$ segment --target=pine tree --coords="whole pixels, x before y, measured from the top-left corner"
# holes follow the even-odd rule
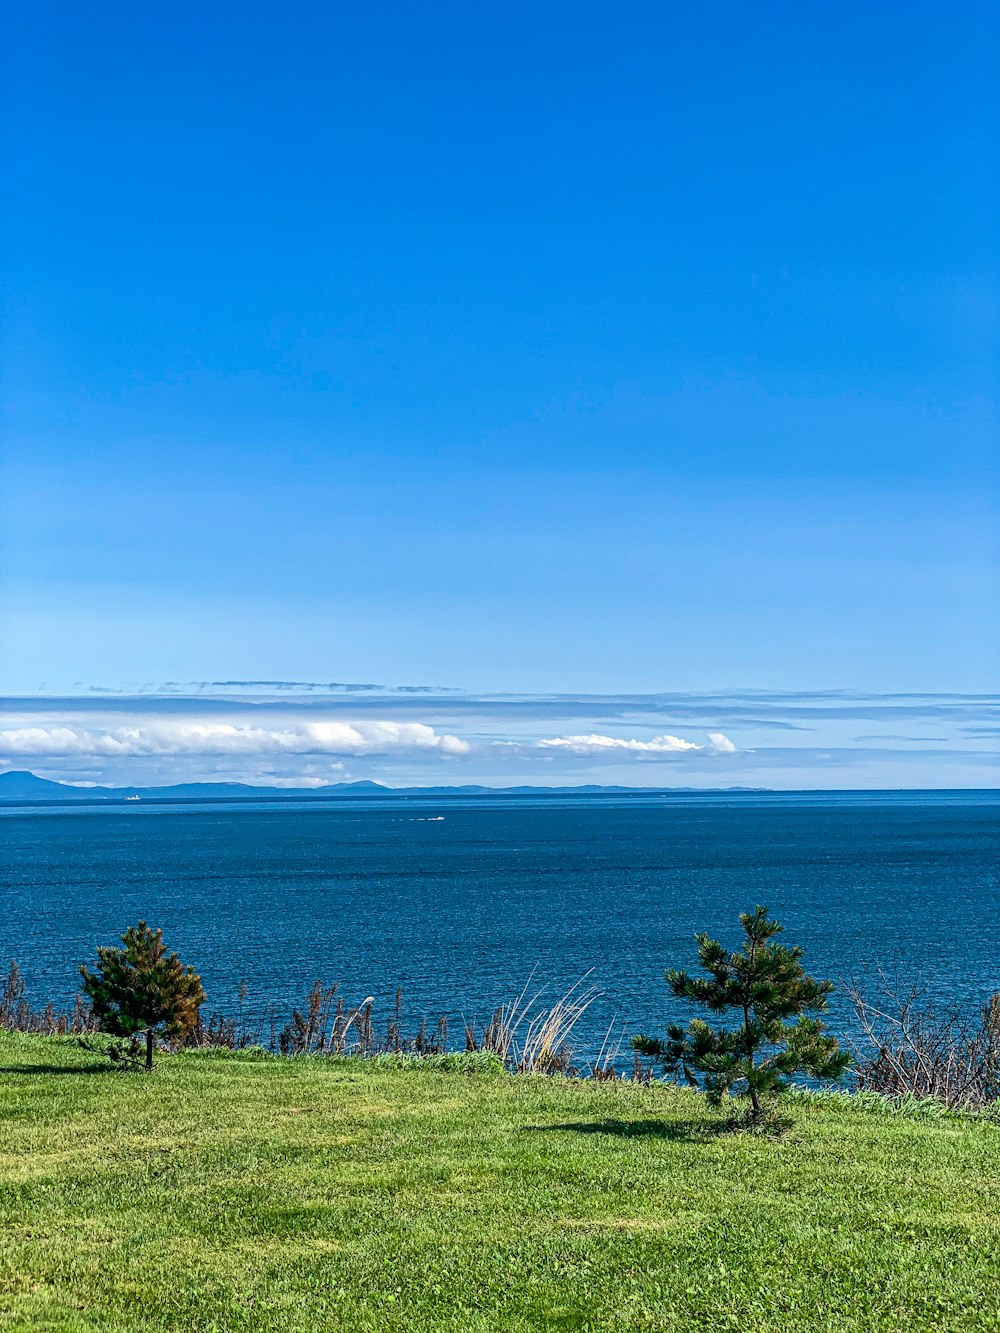
[[[117,1036],[133,1039],[142,1031],[146,1037],[146,1071],[152,1070],[155,1032],[171,1040],[181,1040],[197,1027],[200,1005],[206,1000],[200,978],[191,967],[183,965],[177,954],[166,950],[160,929],[152,930],[143,920],[127,929],[121,937],[123,947],[98,947],[98,969],[93,973],[85,966],[81,966],[82,986],[102,1030]]]
[[[824,1011],[834,983],[807,977],[801,963],[802,949],[771,942],[783,929],[759,904],[753,913],[740,914],[744,938],[743,952],[730,952],[703,933],[696,935],[699,961],[709,978],[693,977],[681,970],[669,970],[664,976],[674,997],[704,1005],[715,1014],[733,1013],[740,1020],[735,1027],[713,1027],[700,1018],[692,1021],[686,1029],[677,1023],[668,1026],[666,1042],[641,1034],[631,1040],[637,1052],[660,1059],[667,1073],[681,1072],[692,1086],[703,1086],[711,1105],[718,1106],[726,1094],[749,1097],[754,1117],[760,1116],[765,1099],[787,1088],[791,1076],[800,1072],[821,1080],[838,1080],[844,1073],[851,1059],[819,1020],[805,1015]]]

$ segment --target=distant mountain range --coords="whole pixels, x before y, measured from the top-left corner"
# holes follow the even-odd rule
[[[0,772],[0,801],[89,801],[235,799],[325,799],[351,797],[402,796],[577,794],[648,794],[652,791],[691,793],[706,790],[688,787],[658,789],[592,785],[557,787],[524,786],[503,788],[475,785],[393,788],[368,780],[333,784],[319,788],[298,788],[255,786],[241,783],[200,782],[151,787],[79,787],[42,778],[28,771]],[[768,790],[763,788],[731,787],[715,791],[747,792]]]

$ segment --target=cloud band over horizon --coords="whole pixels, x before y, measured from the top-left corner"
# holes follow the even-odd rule
[[[0,725],[0,769],[31,766],[46,776],[73,782],[245,781],[310,786],[362,777],[409,784],[467,781],[501,785],[543,778],[546,785],[588,780],[649,786],[651,765],[663,773],[661,782],[689,785],[996,786],[998,697],[979,695],[860,695],[837,690],[799,695],[767,691],[651,696],[473,696],[456,691],[344,697],[191,696],[34,696],[6,699]],[[898,729],[861,737],[859,725],[875,716]]]

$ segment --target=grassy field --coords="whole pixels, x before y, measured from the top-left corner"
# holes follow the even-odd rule
[[[915,1119],[829,1105],[796,1104],[791,1129],[779,1140],[710,1132],[713,1118],[696,1095],[678,1090],[339,1062],[193,1053],[165,1057],[152,1077],[116,1073],[68,1040],[1,1033],[0,1038],[0,1328],[55,1330],[601,1330],[892,1330],[1000,1330],[1000,1127],[946,1117]]]

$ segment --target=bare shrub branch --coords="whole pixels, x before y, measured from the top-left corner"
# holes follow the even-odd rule
[[[1000,994],[993,996],[981,1011],[971,1011],[955,1004],[939,1005],[931,997],[927,983],[919,976],[906,978],[897,971],[880,968],[862,982],[852,978],[843,985],[852,1004],[862,1039],[854,1043],[855,1077],[858,1089],[896,1098],[932,1098],[953,1109],[984,1108],[1000,1096]]]

